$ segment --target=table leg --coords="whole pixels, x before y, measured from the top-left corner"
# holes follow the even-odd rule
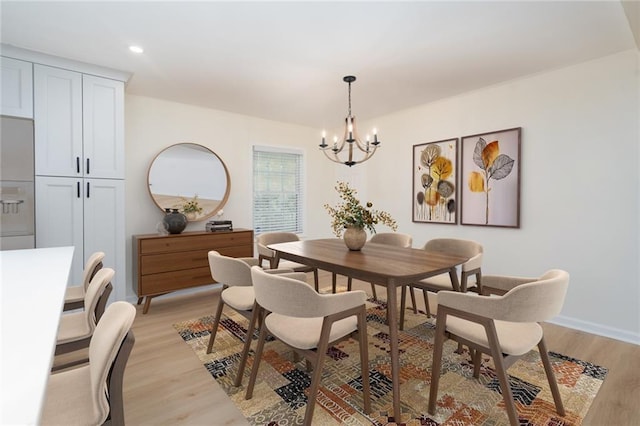
[[[401,424],[400,396],[400,376],[399,371],[400,367],[399,360],[399,342],[397,302],[397,294],[396,284],[392,278],[387,283],[387,311],[389,328],[390,350],[392,378],[393,402],[393,414],[395,423]]]

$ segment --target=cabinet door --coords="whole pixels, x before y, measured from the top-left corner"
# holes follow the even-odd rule
[[[34,76],[35,162],[35,171],[36,175],[81,177],[82,173],[83,154],[82,149],[82,75],[76,72],[35,64],[34,69]]]
[[[107,178],[124,179],[124,86],[123,82],[83,74],[83,113],[84,173],[85,177],[96,178]]]
[[[83,192],[82,179],[61,177],[46,177],[36,176],[35,180],[36,202],[36,248],[68,246],[75,247],[70,281],[71,285],[80,285],[82,278],[82,271],[84,266],[83,245]]]
[[[1,97],[1,108],[0,113],[3,115],[28,118],[33,118],[33,78],[32,63],[4,57],[0,57]]]
[[[124,301],[125,295],[126,272],[125,266],[124,181],[108,179],[84,179],[84,253],[86,258],[96,251],[101,251],[105,253],[104,266],[113,268],[116,273],[112,283],[114,287],[113,298]]]

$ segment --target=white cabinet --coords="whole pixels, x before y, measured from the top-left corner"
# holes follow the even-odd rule
[[[36,195],[36,248],[73,245],[75,249],[70,282],[74,286],[81,282],[84,263],[91,254],[97,251],[105,252],[104,265],[117,271],[114,280],[114,297],[119,300],[125,296],[124,166],[124,82],[34,63],[34,120]]]
[[[104,262],[105,266],[113,268],[116,272],[114,285],[116,299],[124,298],[125,267],[124,181],[112,179],[90,179],[63,177],[36,176],[36,248],[66,246],[75,246],[70,284],[76,285],[82,281],[82,271],[86,260],[94,251],[102,251],[106,254]]]
[[[3,115],[28,118],[33,118],[33,87],[32,82],[33,78],[32,63],[5,57],[0,57],[1,97],[1,106],[0,113]]]
[[[98,178],[124,179],[124,82],[83,74],[73,71],[36,64],[34,68],[34,107],[36,156],[35,163],[36,175],[49,176],[80,176]]]

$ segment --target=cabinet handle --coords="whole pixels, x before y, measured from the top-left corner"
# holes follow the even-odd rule
[[[87,198],[90,198],[90,182],[87,182]]]
[[[89,174],[90,174],[90,160],[88,157],[86,160],[86,173]]]
[[[77,182],[77,198],[80,198],[81,197],[80,192],[80,182]]]
[[[76,157],[76,165],[77,173],[80,173],[80,157],[78,157],[80,156]]]

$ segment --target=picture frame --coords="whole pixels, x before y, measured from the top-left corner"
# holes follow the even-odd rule
[[[458,200],[457,182],[458,178],[458,137],[444,140],[413,145],[412,214],[412,221],[422,223],[457,224]]]
[[[461,137],[460,213],[462,225],[491,226],[497,227],[520,228],[520,191],[521,169],[521,127],[507,129]]]

